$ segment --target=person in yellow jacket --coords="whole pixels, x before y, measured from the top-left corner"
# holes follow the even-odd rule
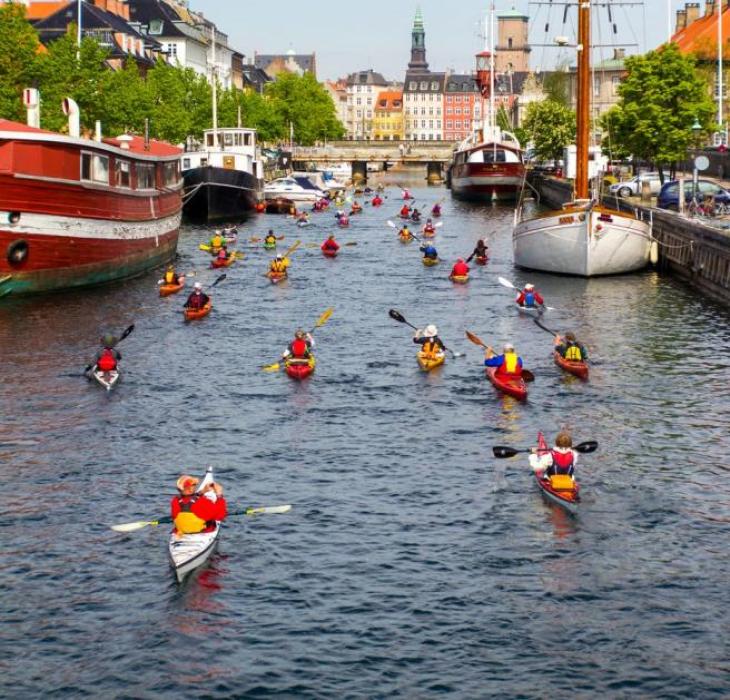
[[[422,346],[422,352],[429,358],[434,359],[443,355],[445,351],[445,347],[438,335],[438,329],[434,324],[428,324],[423,331],[417,329],[414,333],[413,342]]]
[[[185,275],[178,275],[175,270],[174,265],[170,264],[164,274],[162,283],[166,285],[174,285],[183,284],[185,280]]]
[[[227,506],[221,485],[217,483],[211,483],[204,487],[202,491],[198,491],[199,478],[183,474],[176,482],[178,495],[171,499],[171,515],[177,534],[188,534],[211,531],[217,527],[217,522],[224,520],[227,514]]]
[[[210,238],[209,244],[212,252],[217,253],[218,251],[226,242],[220,231],[216,231],[214,235]]]
[[[290,264],[290,259],[278,254],[271,262],[269,272],[277,274],[286,273]]]
[[[555,349],[564,359],[574,361],[587,361],[588,353],[584,345],[578,342],[575,336],[572,332],[566,332],[564,339],[560,335],[556,335],[554,343]]]

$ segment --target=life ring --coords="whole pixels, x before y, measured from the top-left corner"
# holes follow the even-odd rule
[[[19,265],[26,261],[29,251],[29,244],[23,239],[11,242],[8,247],[6,256],[8,261],[11,265]]]

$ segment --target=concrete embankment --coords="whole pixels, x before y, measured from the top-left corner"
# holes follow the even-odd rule
[[[658,243],[658,268],[661,272],[672,274],[709,296],[722,302],[730,302],[730,234],[727,229],[711,225],[698,218],[689,218],[677,213],[630,202],[613,196],[604,200],[605,205],[637,213],[643,220],[651,221],[653,236]],[[557,209],[572,198],[572,188],[569,182],[555,178],[542,176],[534,176],[529,179],[539,196],[540,203]]]

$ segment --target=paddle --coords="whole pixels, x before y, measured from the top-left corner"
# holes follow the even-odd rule
[[[314,326],[308,333],[311,334],[318,328],[325,324],[332,314],[335,308],[331,307],[326,309],[316,322]],[[279,362],[264,366],[260,369],[267,372],[272,372],[277,371],[281,368],[281,364]]]
[[[282,254],[282,257],[285,258],[287,257],[297,249],[301,243],[301,240],[297,240],[289,249]]]
[[[399,322],[409,326],[415,330],[419,330],[418,328],[410,323],[405,319],[401,313],[394,309],[390,309],[388,313],[390,317]],[[454,358],[461,357],[465,355],[465,353],[456,352],[445,346],[444,345],[444,350],[451,352]]]
[[[517,291],[521,291],[516,287],[508,280],[502,277],[498,277],[498,281],[501,285],[506,287]],[[543,304],[540,306],[545,309],[550,311],[555,310],[554,307],[547,306]]]
[[[485,349],[490,351],[494,354],[496,354],[492,348],[484,343],[479,337],[467,330],[465,330],[466,337],[473,343],[482,347]],[[523,380],[527,382],[531,382],[535,380],[534,374],[529,370],[522,368],[521,375]]]
[[[258,237],[252,237],[248,240],[252,243],[256,243],[260,242],[265,239]],[[285,239],[285,235],[280,235],[282,236],[275,236],[276,240],[283,240]]]
[[[422,242],[422,240],[411,231],[409,229],[409,234],[410,234],[412,238],[420,242]],[[387,223],[390,227],[395,229],[398,228],[395,223],[391,220],[388,220]]]
[[[222,273],[210,286],[211,288],[216,286],[219,282],[221,282],[227,277],[227,273]]]
[[[495,457],[500,458],[507,458],[512,457],[520,453],[531,453],[536,448],[514,448],[506,446],[493,446],[492,450]],[[592,440],[580,443],[571,448],[581,453],[591,453],[597,450],[598,445],[597,441]]]
[[[130,326],[126,328],[120,337],[115,344],[116,345],[127,337],[132,333],[135,328],[135,324],[131,324]],[[85,376],[95,365],[95,363],[90,363],[85,369],[83,373]]]
[[[147,521],[138,521],[109,526],[111,529],[120,532],[130,532],[142,529],[148,526],[155,526],[166,523],[172,523],[172,516],[163,516],[155,520]],[[243,510],[228,513],[228,516],[266,514],[279,514],[289,512],[293,506],[289,505],[280,505],[282,506],[260,507],[250,507]]]
[[[558,336],[559,335],[557,331],[554,331],[548,328],[542,324],[538,318],[533,318],[533,320],[537,326],[554,336]]]

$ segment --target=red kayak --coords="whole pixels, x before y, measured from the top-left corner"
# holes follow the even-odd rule
[[[578,505],[580,501],[580,486],[573,478],[567,477],[566,481],[569,479],[570,488],[565,488],[556,483],[557,489],[553,484],[550,477],[545,477],[543,471],[534,471],[535,477],[542,494],[549,502],[559,505],[565,509],[570,513],[574,514],[578,512]],[[544,454],[549,449],[541,432],[538,432],[538,455]]]
[[[338,250],[332,249],[322,249],[322,251],[323,255],[327,257],[334,258],[338,255]]]
[[[475,263],[482,266],[486,265],[488,261],[488,256],[476,256],[475,259]]]
[[[487,378],[498,390],[519,400],[523,401],[527,399],[528,391],[525,381],[520,377],[510,377],[500,376],[497,372],[497,367],[486,367],[485,369]]]
[[[310,376],[313,372],[315,368],[315,360],[313,356],[307,361],[287,361],[285,364],[285,370],[288,376],[295,379],[302,380]]]
[[[556,364],[567,372],[584,380],[588,380],[589,371],[588,364],[584,361],[580,361],[568,360],[562,357],[558,351],[554,351],[553,356]]]

